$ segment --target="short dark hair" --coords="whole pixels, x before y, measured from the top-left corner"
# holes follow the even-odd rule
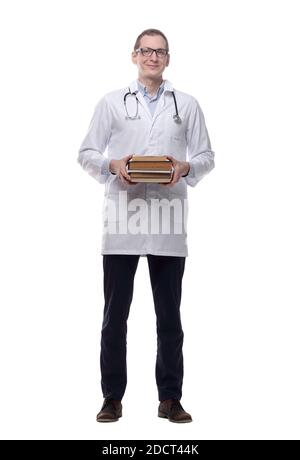
[[[169,53],[169,46],[168,41],[164,33],[157,29],[145,29],[137,38],[134,47],[134,51],[140,47],[140,42],[142,37],[146,35],[151,36],[160,35],[165,40],[166,44],[166,48]]]

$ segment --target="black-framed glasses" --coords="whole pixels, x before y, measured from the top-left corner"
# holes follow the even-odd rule
[[[150,57],[153,53],[155,51],[157,57],[161,58],[166,56],[168,54],[168,50],[166,49],[158,48],[160,49],[154,49],[147,47],[143,48],[139,48],[134,51],[139,52],[141,52],[142,55],[146,57]]]

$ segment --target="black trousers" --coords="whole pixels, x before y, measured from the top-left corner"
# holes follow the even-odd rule
[[[157,256],[148,254],[147,258],[155,309],[156,315],[157,351],[155,372],[159,401],[170,398],[181,399],[182,395],[183,369],[183,355],[182,350],[184,334],[182,328],[180,313],[180,309],[182,286],[182,281],[185,265],[185,257],[165,256]],[[101,382],[103,397],[121,400],[125,392],[127,381],[126,347],[127,327],[127,321],[133,294],[134,279],[140,255],[103,255],[104,285],[104,295],[105,301],[101,334],[101,351],[100,358]]]

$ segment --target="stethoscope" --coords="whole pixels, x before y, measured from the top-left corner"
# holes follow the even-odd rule
[[[126,113],[125,119],[128,120],[136,120],[141,118],[138,114],[138,108],[139,102],[137,96],[137,92],[139,91],[135,91],[131,93],[130,88],[128,88],[129,90],[124,96],[124,105]],[[134,116],[130,116],[128,112],[126,103],[126,99],[129,95],[134,96],[135,96],[136,102],[136,112]],[[171,90],[173,98],[176,112],[173,116],[175,123],[181,123],[182,121],[178,113],[177,101],[173,90],[172,92]]]

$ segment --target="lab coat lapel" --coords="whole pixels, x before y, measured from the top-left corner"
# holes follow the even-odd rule
[[[152,122],[152,115],[146,102],[143,96],[139,91],[137,94],[137,97],[140,103],[144,108],[148,116],[151,120]]]
[[[165,110],[166,106],[165,91],[164,91],[160,98],[156,107],[156,109],[153,115],[153,124],[157,118],[161,112],[162,112]]]
[[[166,95],[167,97],[172,90],[173,92],[173,86],[171,82],[167,80],[165,80],[164,86],[164,90],[159,100],[155,111],[153,117],[153,123],[154,123],[158,116],[166,109],[169,104],[168,103],[168,97],[166,100]]]

